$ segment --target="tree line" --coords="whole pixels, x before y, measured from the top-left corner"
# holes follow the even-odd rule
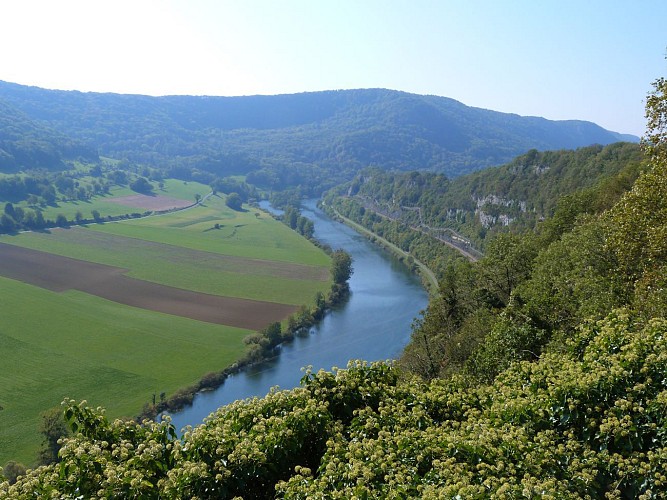
[[[336,202],[358,222],[364,217],[374,219],[363,221],[366,227],[382,222],[377,214],[402,222],[405,226],[420,227],[437,235],[448,235],[447,230],[453,230],[461,234],[480,250],[497,234],[509,232],[526,232],[536,230],[543,220],[553,216],[560,198],[597,185],[599,190],[608,190],[613,200],[619,191],[628,190],[646,164],[639,145],[632,143],[615,143],[605,146],[595,145],[572,150],[538,152],[534,149],[501,166],[489,168],[453,179],[432,172],[388,172],[378,168],[366,168],[350,181],[335,188],[325,195],[328,202]],[[408,230],[400,238],[409,238]],[[386,223],[380,230],[390,227]]]

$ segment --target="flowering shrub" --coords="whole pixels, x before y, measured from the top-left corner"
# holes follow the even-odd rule
[[[65,414],[75,434],[63,441],[59,463],[32,470],[12,485],[7,482],[0,484],[0,497],[15,498],[284,498],[519,498],[652,498],[667,495],[667,320],[642,322],[619,310],[601,321],[587,323],[560,349],[545,353],[539,361],[515,363],[488,385],[470,386],[461,376],[429,382],[401,379],[397,369],[388,364],[353,362],[345,369],[306,374],[301,388],[234,403],[219,409],[197,428],[187,428],[179,440],[171,423],[107,421],[103,410],[88,408],[85,403],[65,402]]]

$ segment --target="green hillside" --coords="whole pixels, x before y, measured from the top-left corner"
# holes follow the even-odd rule
[[[418,171],[408,173],[388,172],[375,168],[363,170],[350,182],[333,189],[326,197],[328,203],[361,221],[375,213],[413,227],[420,227],[437,235],[452,230],[461,234],[470,241],[474,247],[481,249],[498,233],[533,231],[545,219],[553,216],[559,204],[589,205],[589,210],[601,210],[612,205],[620,194],[630,187],[645,164],[639,145],[630,143],[616,143],[606,146],[598,145],[572,150],[538,152],[533,150],[516,158],[507,164],[451,179],[443,175]],[[366,224],[378,222],[367,220]]]
[[[661,498],[667,495],[667,320],[667,81],[659,79],[647,101],[648,131],[645,145],[648,169],[611,204],[567,212],[561,205],[542,231],[499,235],[487,245],[485,257],[476,263],[459,260],[447,267],[439,294],[413,332],[413,344],[398,367],[352,362],[346,370],[305,374],[301,388],[227,405],[202,425],[177,440],[169,423],[110,422],[99,411],[68,400],[64,414],[77,435],[63,442],[59,463],[35,470],[13,485],[2,483],[0,492],[12,498],[54,497],[247,498]],[[593,185],[591,196],[606,194]]]
[[[15,172],[27,169],[35,169],[58,170],[65,168],[64,161],[84,159],[90,162],[98,159],[97,150],[80,140],[68,137],[67,133],[55,131],[43,123],[39,123],[3,100],[0,95],[0,172]]]
[[[613,143],[625,137],[589,122],[575,121],[552,121],[469,107],[452,99],[379,89],[314,92],[289,95],[236,97],[188,96],[157,97],[48,90],[0,82],[0,99],[19,109],[32,120],[67,136],[94,145],[102,155],[166,169],[166,176],[209,181],[237,174],[248,175],[250,183],[270,189],[300,186],[309,194],[315,194],[352,178],[358,170],[373,165],[386,169],[412,170],[419,169],[443,173],[451,177],[505,162],[533,148],[544,150]]]

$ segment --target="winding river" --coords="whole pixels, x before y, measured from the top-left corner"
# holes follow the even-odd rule
[[[207,416],[221,406],[239,399],[264,396],[274,385],[286,390],[298,386],[303,373],[302,368],[309,365],[315,370],[330,369],[334,366],[345,367],[349,359],[380,360],[396,358],[409,340],[412,321],[427,304],[428,297],[419,280],[387,252],[375,246],[352,229],[331,219],[317,207],[314,199],[304,203],[302,214],[314,222],[315,238],[335,249],[343,248],[352,256],[354,272],[350,280],[351,295],[348,301],[327,314],[321,322],[293,340],[281,346],[279,355],[265,362],[248,367],[239,373],[230,377],[217,390],[197,394],[192,405],[173,415],[172,422],[178,430],[188,425],[198,425]]]

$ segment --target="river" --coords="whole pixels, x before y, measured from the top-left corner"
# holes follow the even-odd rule
[[[188,425],[198,425],[207,416],[221,406],[239,399],[266,395],[274,385],[284,389],[297,387],[303,374],[302,367],[312,366],[314,370],[345,367],[349,359],[362,359],[370,361],[392,359],[397,357],[409,340],[412,321],[427,304],[428,296],[417,277],[410,272],[388,252],[375,246],[352,229],[330,218],[316,206],[316,200],[307,200],[301,213],[314,222],[314,237],[334,249],[343,248],[352,256],[354,272],[349,282],[351,291],[349,300],[328,313],[322,321],[307,332],[280,346],[278,355],[270,360],[248,367],[239,373],[231,376],[216,390],[197,394],[192,405],[171,416],[177,431]]]

